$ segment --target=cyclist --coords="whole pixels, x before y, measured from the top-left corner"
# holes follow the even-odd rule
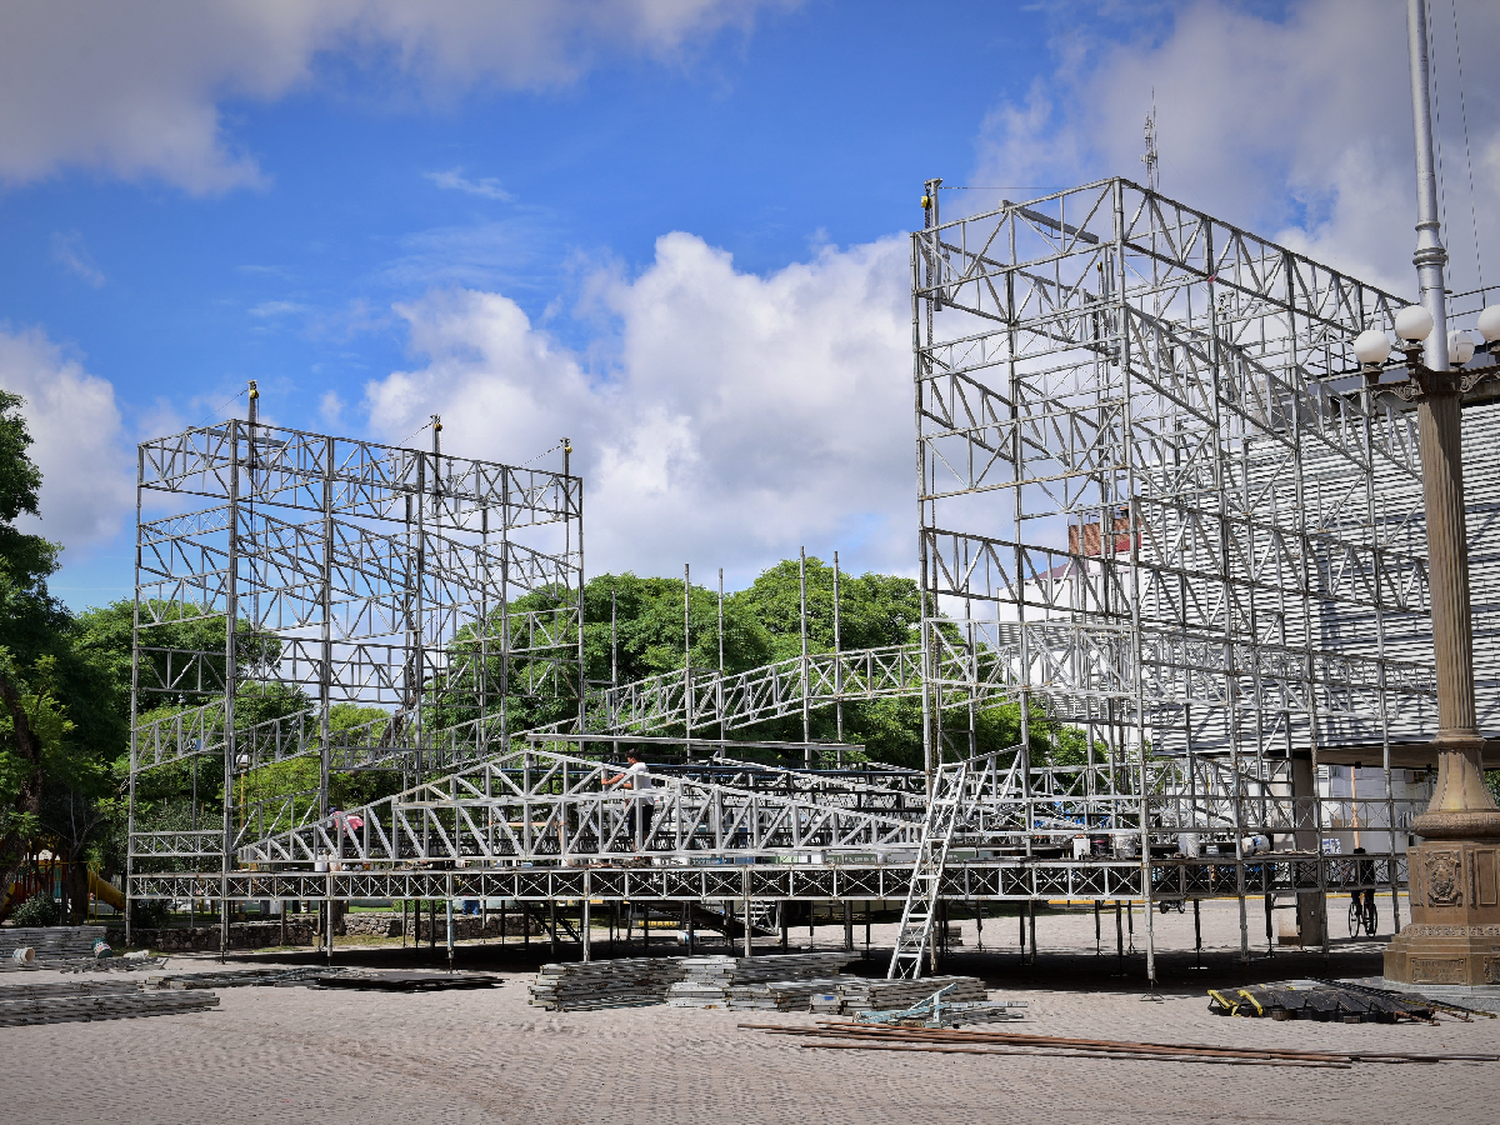
[[[1374,884],[1376,880],[1376,866],[1373,860],[1366,858],[1358,858],[1356,862],[1356,888],[1352,894],[1355,915],[1363,924],[1368,935],[1373,937],[1376,930],[1376,913]],[[1364,857],[1368,854],[1363,847],[1355,847],[1352,854],[1357,857]]]

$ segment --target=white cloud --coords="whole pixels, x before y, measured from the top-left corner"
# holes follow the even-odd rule
[[[409,321],[412,349],[427,360],[419,369],[392,374],[366,388],[372,427],[397,442],[434,412],[443,416],[445,450],[514,463],[527,460],[566,435],[574,439],[574,464],[587,478],[586,526],[590,572],[628,568],[668,574],[684,561],[731,565],[741,581],[803,544],[825,556],[836,546],[856,566],[909,571],[912,565],[910,323],[906,241],[893,238],[843,251],[831,249],[766,277],[735,272],[730,256],[687,234],[673,233],[658,240],[655,261],[636,279],[603,274],[593,280],[594,298],[618,320],[618,337],[606,343],[618,361],[603,375],[588,372],[581,357],[533,325],[514,302],[498,294],[459,289],[437,291],[399,310]]]
[[[322,395],[319,402],[319,414],[323,421],[330,426],[337,426],[342,419],[346,404],[338,393],[332,389]]]
[[[132,491],[132,459],[123,441],[121,420],[111,383],[88,372],[37,329],[13,333],[0,328],[0,387],[27,399],[22,410],[34,442],[29,453],[44,475],[40,500],[41,520],[23,516],[27,529],[70,547],[85,547],[110,538],[118,531],[130,510]]]
[[[481,82],[512,88],[548,87],[573,81],[599,55],[615,49],[665,56],[727,25],[748,25],[759,8],[792,0],[550,0],[546,3],[476,3],[463,0],[308,0],[291,4],[257,0],[137,0],[125,5],[91,0],[7,5],[0,45],[0,181],[30,182],[68,166],[94,167],[125,178],[158,177],[197,194],[264,182],[257,160],[225,131],[219,105],[230,98],[266,102],[317,84],[334,57],[377,72],[379,87],[406,86],[425,96],[443,96]]]
[[[100,288],[107,282],[104,274],[99,270],[85,246],[80,231],[54,232],[51,239],[53,259],[93,288]]]
[[[444,171],[424,173],[424,177],[442,190],[454,190],[502,202],[514,202],[514,196],[504,190],[497,178],[486,178],[475,180],[464,178],[461,167]]]
[[[1413,293],[1414,193],[1412,123],[1404,5],[1348,0],[1312,0],[1289,6],[1283,23],[1264,18],[1223,0],[1195,0],[1177,7],[1168,26],[1144,26],[1114,41],[1083,40],[1077,25],[1057,44],[1058,70],[1034,87],[1025,103],[998,105],[988,122],[973,183],[1071,184],[1110,174],[1144,181],[1142,125],[1154,91],[1158,114],[1161,183],[1163,192],[1400,292]],[[1500,72],[1488,64],[1480,46],[1500,36],[1500,5],[1460,0],[1457,10],[1466,52],[1463,72],[1481,239],[1491,257],[1500,247],[1500,233],[1488,219],[1500,203]],[[1454,289],[1475,285],[1474,250],[1452,18],[1447,4],[1431,5],[1447,187],[1447,239],[1453,259]]]
[[[259,319],[277,318],[287,316],[297,316],[309,312],[311,307],[298,302],[283,300],[268,300],[250,307],[247,311],[250,316]]]

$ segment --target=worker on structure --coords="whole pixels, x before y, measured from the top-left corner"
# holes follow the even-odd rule
[[[627,819],[634,852],[643,850],[650,836],[655,810],[654,783],[644,762],[640,759],[639,752],[632,750],[627,753],[627,769],[616,776],[603,778],[603,784],[607,787],[629,788],[633,793],[628,804]]]

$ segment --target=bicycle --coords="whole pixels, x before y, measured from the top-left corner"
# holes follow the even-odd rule
[[[1378,926],[1378,916],[1373,891],[1356,891],[1352,894],[1348,917],[1349,934],[1352,939],[1360,936],[1361,930],[1370,938],[1375,938]]]

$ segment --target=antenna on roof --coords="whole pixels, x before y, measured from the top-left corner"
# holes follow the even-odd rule
[[[1147,187],[1154,192],[1159,191],[1159,172],[1158,167],[1159,157],[1157,143],[1157,113],[1153,85],[1152,92],[1152,103],[1150,113],[1146,116],[1144,126],[1145,153],[1140,159],[1146,166]]]

